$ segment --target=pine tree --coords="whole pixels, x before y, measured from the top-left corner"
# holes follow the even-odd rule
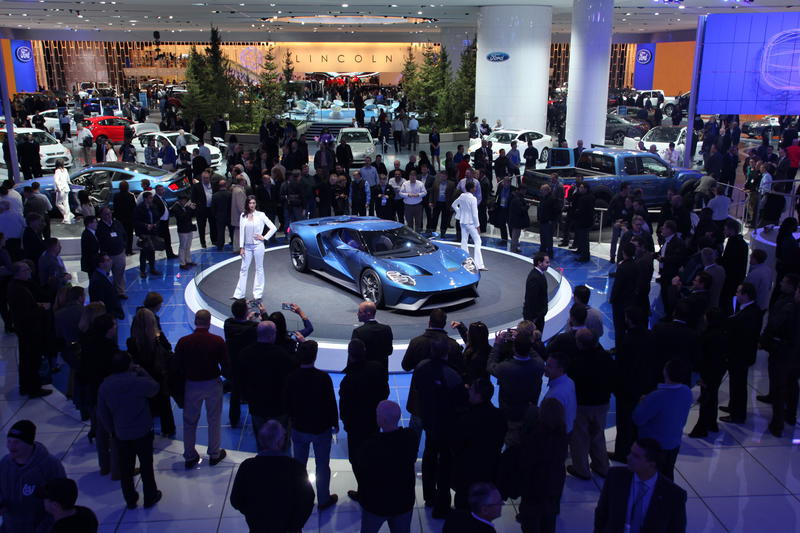
[[[454,85],[451,69],[451,64],[446,49],[442,46],[437,63],[436,76],[434,82],[438,88],[436,91],[436,114],[435,123],[441,129],[451,129],[458,126],[458,116],[452,104]]]
[[[418,94],[418,67],[416,63],[412,48],[409,45],[404,61],[401,80],[402,88],[408,102],[409,110],[413,110]]]
[[[213,99],[208,86],[209,72],[206,56],[197,52],[196,48],[192,47],[187,64],[186,73],[186,82],[187,92],[181,101],[183,110],[183,114],[187,119],[193,121],[196,117],[201,117],[206,121],[210,120],[213,115],[214,109]]]
[[[473,39],[472,44],[464,49],[461,54],[461,65],[453,83],[452,98],[452,105],[454,116],[458,119],[459,127],[463,127],[462,121],[467,114],[470,118],[474,115],[476,58],[477,54],[476,44]]]
[[[265,118],[270,118],[278,116],[283,112],[284,105],[284,89],[280,81],[280,77],[275,57],[274,48],[270,47],[266,53],[260,81],[262,95],[260,100],[255,100],[253,113],[251,114],[253,123],[257,129],[260,125],[261,121]]]
[[[208,74],[209,76],[206,82],[209,86],[209,90],[215,113],[219,114],[228,113],[232,110],[234,103],[234,88],[235,82],[228,71],[228,60],[223,54],[221,46],[222,42],[220,33],[217,27],[211,27],[210,43],[209,47],[206,47],[205,52]]]
[[[292,59],[291,50],[287,49],[284,56],[283,67],[283,89],[285,98],[291,98],[294,90],[293,84],[291,82],[293,78],[294,70],[294,64]]]
[[[436,114],[439,107],[439,95],[442,89],[442,80],[441,71],[439,67],[439,57],[432,45],[428,44],[423,51],[423,62],[419,69],[415,86],[417,93],[413,95],[421,125],[430,126],[434,125]],[[409,94],[409,101],[413,97]]]

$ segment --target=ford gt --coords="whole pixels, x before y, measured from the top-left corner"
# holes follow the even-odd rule
[[[290,256],[293,267],[300,272],[313,272],[383,307],[407,311],[417,311],[457,305],[473,301],[478,295],[479,271],[469,254],[455,246],[435,243],[413,231],[401,223],[373,217],[337,216],[292,222],[288,230]]]

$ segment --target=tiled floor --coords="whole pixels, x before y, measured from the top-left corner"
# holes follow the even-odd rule
[[[154,509],[126,511],[118,484],[99,474],[94,450],[86,438],[87,429],[72,405],[59,391],[44,399],[26,400],[17,394],[16,337],[0,336],[0,432],[17,420],[30,417],[38,426],[37,439],[62,460],[67,473],[79,483],[80,503],[93,509],[101,522],[100,532],[184,532],[201,533],[248,531],[243,517],[228,504],[228,494],[238,464],[251,455],[254,445],[251,426],[224,429],[224,446],[229,449],[229,457],[216,467],[203,466],[187,473],[182,467],[182,442],[156,437],[156,480],[165,497]],[[800,530],[800,450],[794,442],[800,443],[800,431],[797,427],[780,440],[765,432],[770,410],[755,401],[755,395],[766,391],[766,361],[763,353],[752,371],[748,423],[741,426],[720,424],[722,432],[707,439],[684,438],[675,481],[687,490],[688,532],[787,532]],[[190,331],[181,295],[190,277],[173,265],[162,264],[163,275],[158,279],[139,280],[135,270],[129,271],[130,294],[120,336],[124,342],[131,313],[149,289],[163,293],[166,305],[161,314],[163,327],[173,342]],[[347,499],[346,491],[353,486],[353,475],[346,457],[346,435],[341,431],[332,462],[332,490],[340,495],[340,504],[321,513],[313,512],[304,531],[358,532],[360,519],[358,504]],[[558,532],[589,531],[592,527],[593,514],[603,479],[582,481],[568,477],[558,522]],[[602,341],[605,346],[613,345],[607,297],[609,264],[596,258],[584,266],[571,262],[571,254],[561,249],[554,260],[574,283],[585,283],[593,288],[593,305],[605,313],[607,331]],[[414,532],[439,532],[442,522],[431,518],[429,510],[418,504],[412,526]],[[516,501],[505,505],[502,516],[495,522],[498,531],[520,531],[515,519]],[[404,405],[408,387],[408,375],[395,375],[391,378],[392,398]],[[206,267],[230,254],[202,251],[195,254],[195,261]],[[604,258],[607,254],[607,245],[593,245],[593,252]],[[610,444],[615,439],[615,428],[611,424],[605,434]],[[696,405],[690,415],[687,431],[698,417]],[[720,400],[723,405],[727,400],[727,384],[723,384]],[[197,437],[204,443],[204,427]],[[336,384],[342,377],[333,375]],[[63,376],[56,374],[56,384]],[[313,475],[313,461],[308,464]]]

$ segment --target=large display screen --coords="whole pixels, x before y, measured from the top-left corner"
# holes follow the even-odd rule
[[[705,114],[800,114],[800,11],[756,14],[714,14],[707,17],[698,90],[697,113]]]

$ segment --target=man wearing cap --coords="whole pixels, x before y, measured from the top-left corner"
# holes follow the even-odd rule
[[[41,443],[35,441],[36,427],[30,420],[20,420],[11,426],[7,434],[7,445],[9,453],[0,461],[0,510],[3,520],[0,532],[4,533],[25,532],[35,532],[40,528],[47,531],[52,519],[46,515],[43,501],[35,495],[36,489],[45,484],[49,480],[65,476],[65,471],[60,461],[48,452],[47,448]]]
[[[75,505],[78,495],[78,488],[75,480],[65,478],[55,478],[48,481],[41,487],[37,488],[36,495],[43,500],[45,511],[52,516],[54,521],[49,533],[72,533],[76,532],[87,533],[96,533],[98,528],[98,521],[94,512],[89,508]]]

